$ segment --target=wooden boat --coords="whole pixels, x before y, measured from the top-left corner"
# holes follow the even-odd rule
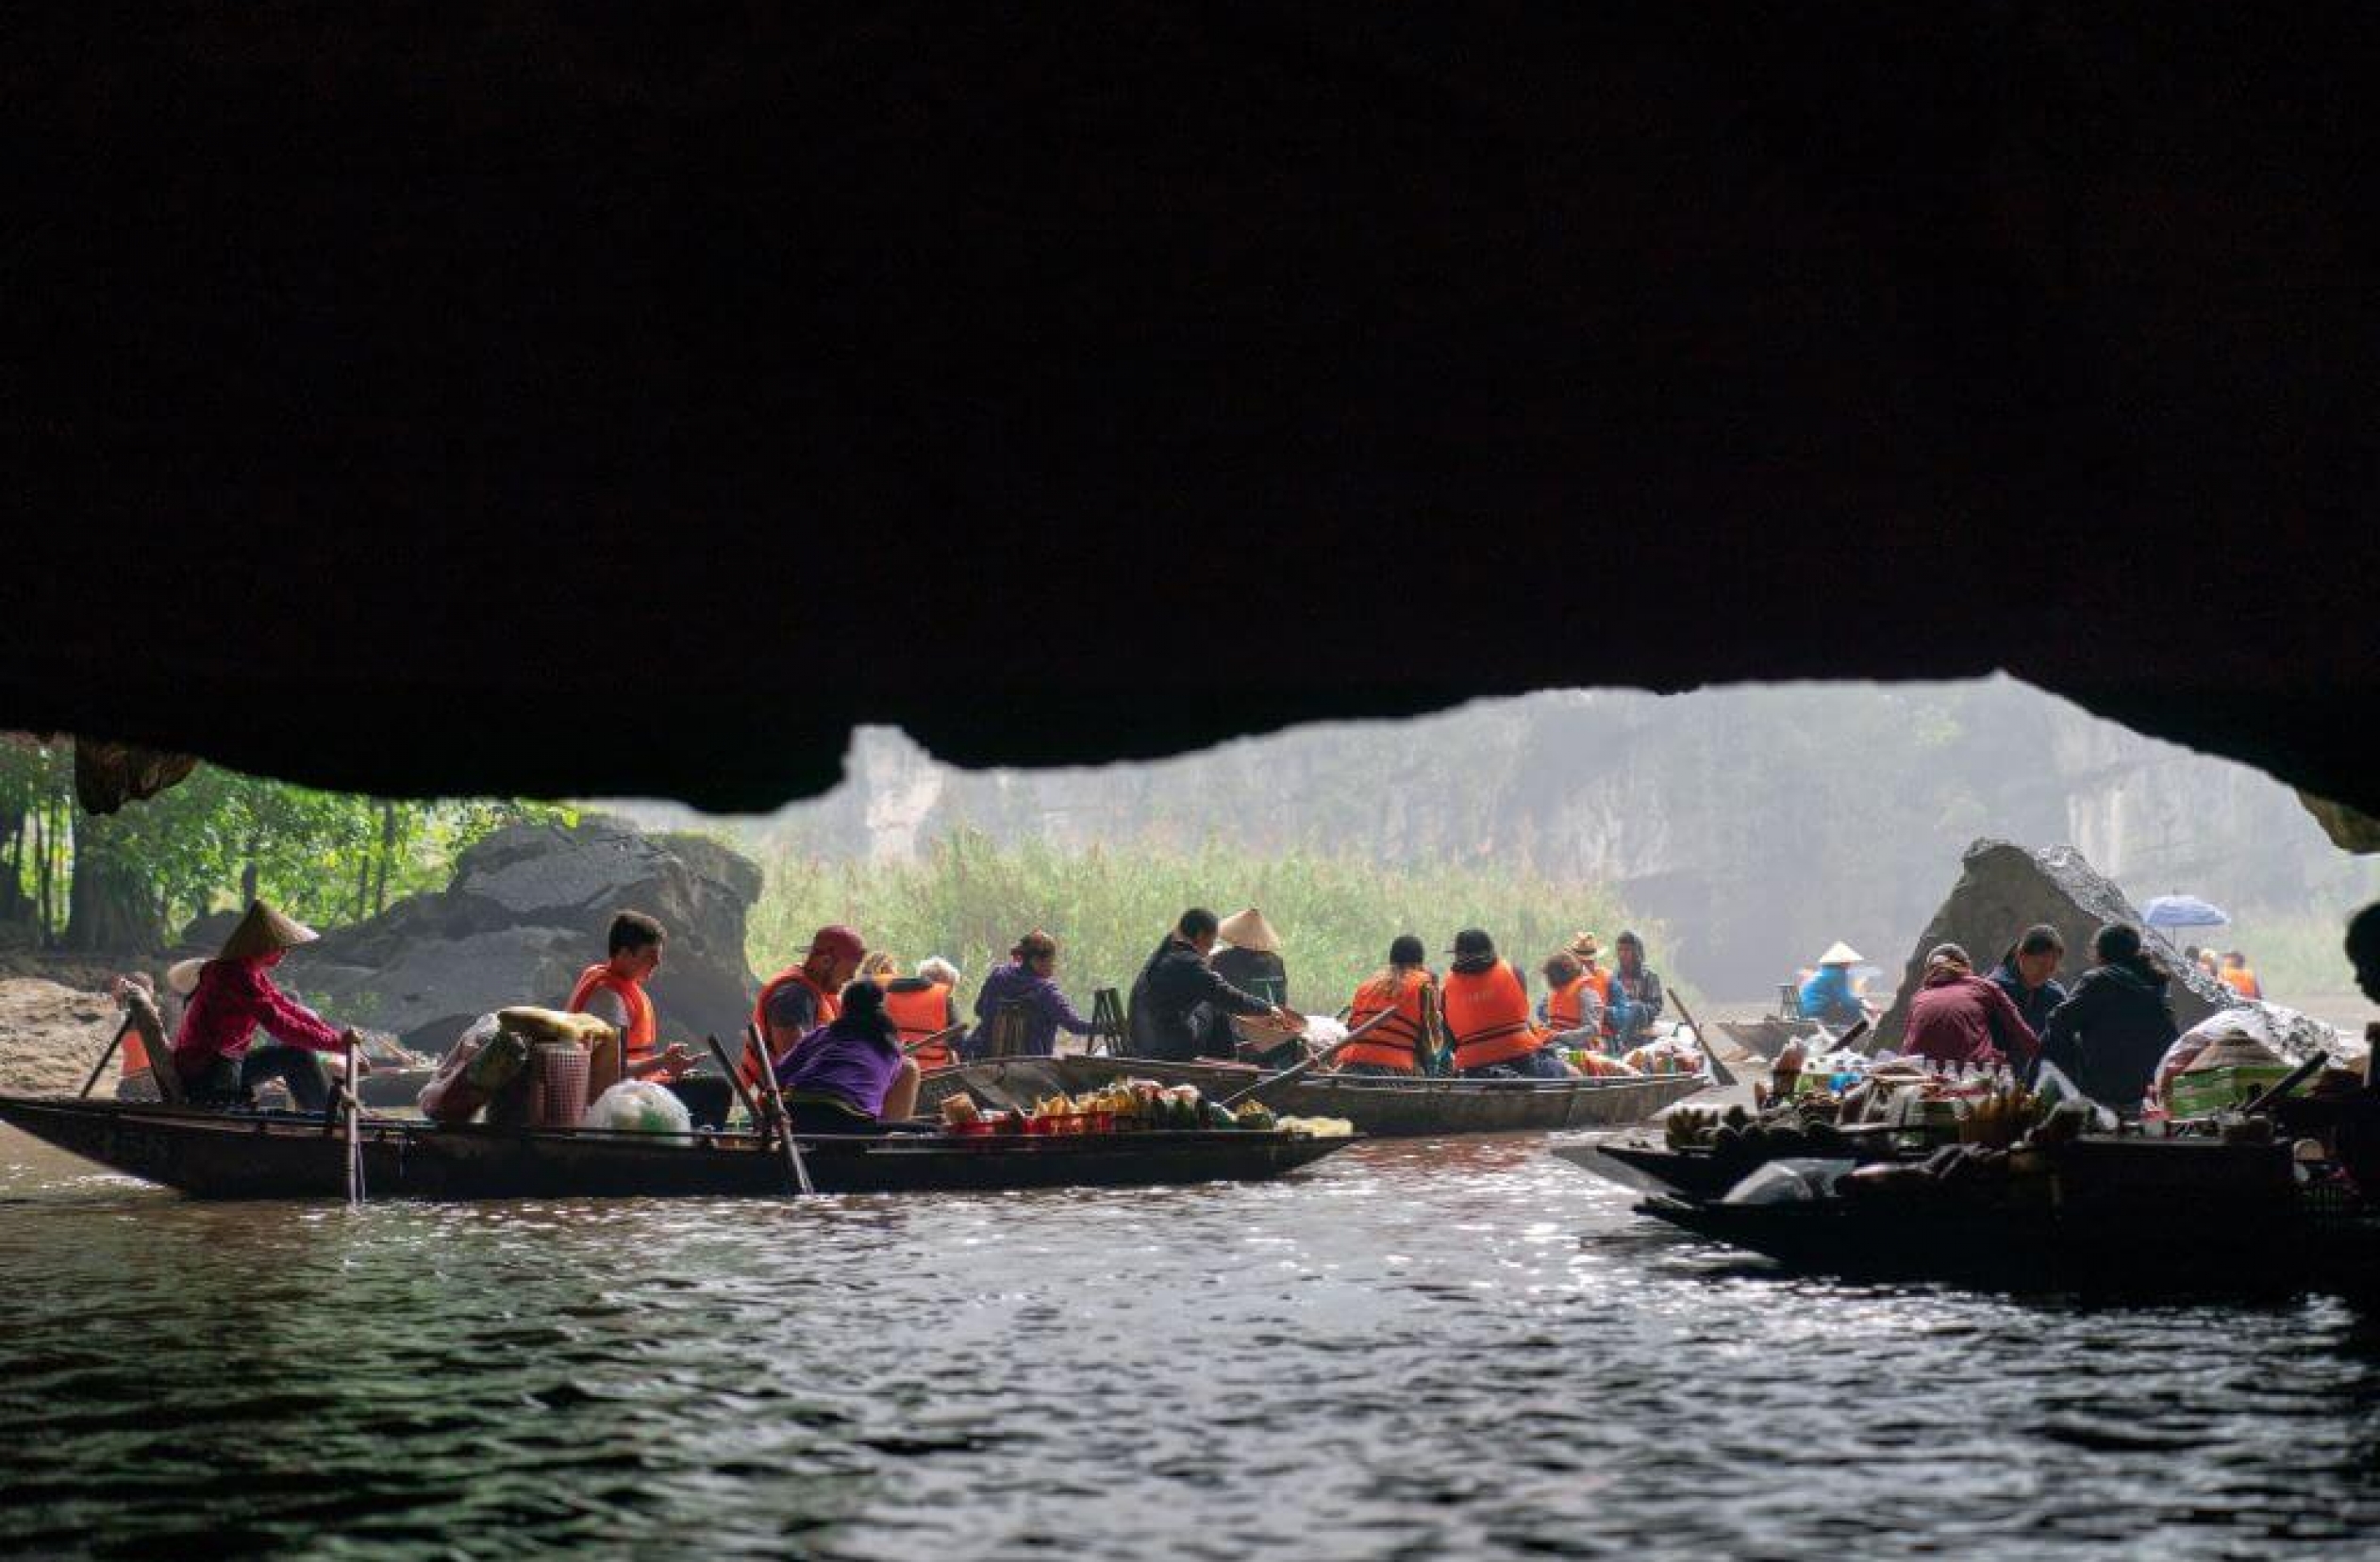
[[[358,1093],[366,1108],[412,1109],[421,1092],[436,1075],[435,1066],[412,1066],[397,1068],[379,1068],[360,1078]],[[122,1075],[114,1093],[116,1100],[130,1103],[156,1103],[161,1098],[148,1069],[141,1069]]]
[[[1401,1137],[1618,1125],[1638,1122],[1710,1085],[1705,1074],[1522,1081],[1414,1076],[1406,1079],[1315,1072],[1264,1093],[1262,1099],[1279,1115],[1344,1118],[1365,1136]],[[922,1096],[926,1111],[960,1087],[996,1106],[1026,1105],[1054,1093],[1078,1094],[1124,1078],[1149,1078],[1167,1084],[1192,1084],[1210,1098],[1227,1097],[1266,1077],[1253,1068],[1217,1063],[1181,1063],[1125,1056],[1063,1055],[964,1065],[927,1075]]]
[[[1632,1137],[1597,1138],[1552,1145],[1552,1154],[1597,1176],[1648,1194],[1674,1196],[1695,1201],[1717,1200],[1727,1192],[1742,1172],[1723,1165],[1708,1150],[1673,1150],[1658,1142]]]
[[[769,1196],[790,1191],[785,1155],[746,1134],[696,1134],[691,1143],[653,1134],[502,1129],[369,1117],[360,1125],[367,1197],[441,1200],[650,1196]],[[1126,1187],[1273,1178],[1320,1160],[1354,1140],[1223,1130],[1037,1137],[918,1135],[802,1137],[806,1166],[821,1192],[992,1191],[1073,1186]],[[346,1144],[318,1118],[285,1114],[232,1114],[111,1102],[0,1096],[0,1120],[70,1153],[136,1177],[211,1199],[345,1197]]]
[[[1748,1022],[1714,1021],[1717,1029],[1748,1052],[1767,1061],[1774,1061],[1789,1040],[1796,1038],[1808,1039],[1817,1036],[1822,1028],[1816,1021],[1781,1019],[1772,1016]]]
[[[2142,1218],[2138,1210],[1967,1208],[1952,1214],[1920,1207],[1867,1206],[1839,1200],[1807,1204],[1733,1205],[1661,1197],[1639,1205],[1639,1211],[1698,1236],[1770,1258],[1789,1269],[1860,1280],[1937,1282],[1992,1288],[2098,1288],[2234,1291],[2330,1286],[2368,1293],[2380,1289],[2380,1220],[2365,1212],[2327,1212],[2307,1203],[2263,1212],[2254,1219]]]

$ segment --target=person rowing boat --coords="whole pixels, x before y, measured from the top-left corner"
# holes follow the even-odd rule
[[[258,899],[232,931],[216,957],[203,965],[173,1042],[169,1065],[175,1070],[187,1099],[193,1104],[220,1107],[250,1105],[255,1088],[272,1079],[283,1082],[299,1111],[323,1112],[329,1104],[332,1088],[321,1055],[360,1047],[361,1037],[354,1028],[340,1029],[278,989],[269,974],[290,949],[313,941],[319,935]],[[265,1045],[251,1044],[258,1028],[273,1039]],[[369,1070],[359,1052],[356,1059],[358,1072]]]

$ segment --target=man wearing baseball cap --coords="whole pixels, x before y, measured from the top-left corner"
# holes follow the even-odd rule
[[[782,972],[763,986],[754,1009],[754,1021],[767,1039],[773,1060],[780,1059],[805,1034],[840,1017],[838,995],[857,972],[867,951],[857,932],[840,923],[818,928],[804,961]],[[758,1078],[748,1056],[741,1064],[748,1079]]]

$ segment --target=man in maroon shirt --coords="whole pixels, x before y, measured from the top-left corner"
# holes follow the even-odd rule
[[[1903,1052],[1945,1065],[1996,1066],[2004,1061],[2023,1062],[2037,1055],[2040,1042],[2004,990],[1973,973],[1970,958],[1962,946],[1946,942],[1928,952],[1922,987],[1911,1002]]]

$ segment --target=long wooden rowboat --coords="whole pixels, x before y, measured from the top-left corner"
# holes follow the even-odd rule
[[[441,1200],[623,1196],[767,1196],[787,1192],[787,1162],[746,1134],[697,1134],[692,1144],[648,1134],[444,1126],[419,1121],[366,1118],[361,1129],[367,1197]],[[800,1137],[807,1167],[821,1192],[994,1191],[1071,1186],[1126,1187],[1273,1178],[1319,1160],[1354,1140],[1223,1130],[1013,1138],[927,1135]],[[231,1114],[110,1102],[0,1096],[0,1120],[70,1153],[144,1180],[213,1199],[345,1197],[346,1144],[318,1119],[286,1114]]]
[[[1402,1137],[1618,1125],[1638,1122],[1710,1085],[1706,1075],[1521,1080],[1420,1077],[1405,1079],[1317,1072],[1264,1093],[1262,1099],[1279,1115],[1344,1118],[1365,1136]],[[1267,1077],[1249,1066],[1069,1055],[973,1064],[927,1074],[923,1092],[924,1109],[935,1109],[942,1098],[962,1088],[997,1106],[1025,1105],[1054,1093],[1081,1093],[1126,1077],[1194,1085],[1210,1099],[1230,1096]]]

